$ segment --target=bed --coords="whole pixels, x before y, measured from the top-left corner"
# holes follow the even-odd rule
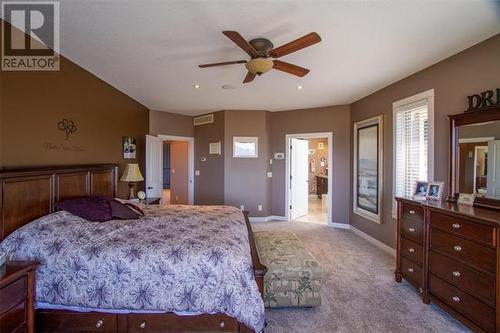
[[[89,222],[63,211],[55,212],[54,203],[70,198],[91,195],[116,196],[117,170],[116,165],[93,165],[68,167],[2,171],[0,175],[0,221],[2,246],[8,247],[13,258],[42,261],[38,269],[36,316],[38,332],[69,332],[96,331],[119,332],[183,332],[192,331],[261,332],[264,327],[263,303],[261,297],[265,267],[260,263],[247,215],[234,208],[222,206],[187,207],[175,206],[166,210],[157,206],[148,208],[143,219],[127,221]],[[83,267],[87,270],[82,274],[75,271],[75,267]],[[121,279],[117,278],[117,272],[127,272]]]

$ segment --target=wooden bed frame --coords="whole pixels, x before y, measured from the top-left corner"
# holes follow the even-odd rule
[[[116,197],[118,177],[117,166],[112,164],[102,164],[98,165],[81,165],[73,166],[15,169],[8,169],[0,170],[0,241],[15,230],[29,222],[35,219],[55,211],[54,204],[59,201],[75,197],[79,197],[92,195]],[[157,314],[112,314],[95,312],[85,313],[71,311],[51,310],[36,310],[36,332],[43,332],[194,332],[254,332],[234,318],[221,314],[207,314],[191,316],[179,316],[173,313]],[[262,295],[264,278],[267,268],[260,262],[247,212],[244,212],[250,243],[252,260],[257,284]]]

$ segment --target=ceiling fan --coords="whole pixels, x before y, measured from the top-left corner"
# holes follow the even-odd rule
[[[220,66],[235,64],[245,64],[248,71],[243,83],[247,83],[253,81],[256,75],[261,75],[267,72],[273,68],[297,76],[302,77],[309,73],[309,69],[305,68],[279,60],[273,60],[269,58],[279,58],[304,48],[308,47],[321,41],[320,37],[315,31],[275,49],[271,41],[265,38],[257,38],[247,41],[236,31],[223,31],[223,34],[233,41],[233,42],[247,53],[252,58],[249,60],[240,60],[199,65],[200,68]]]

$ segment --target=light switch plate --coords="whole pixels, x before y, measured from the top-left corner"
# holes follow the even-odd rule
[[[272,172],[267,172],[267,178],[272,178]]]
[[[274,153],[274,159],[275,159],[279,160],[284,159],[284,153]]]
[[[196,170],[195,173],[196,176],[199,176],[200,175],[200,171],[198,170]]]

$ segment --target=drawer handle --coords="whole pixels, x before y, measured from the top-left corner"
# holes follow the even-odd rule
[[[409,214],[414,215],[415,215],[416,211],[415,213],[415,210],[409,210]]]
[[[146,327],[146,323],[147,325],[146,321],[142,321],[139,326],[141,329],[147,328]]]
[[[459,271],[453,271],[452,274],[453,276],[458,278],[459,276],[460,278],[461,274]]]
[[[415,251],[415,249],[414,248],[410,248],[407,250],[411,253],[414,253]]]
[[[460,252],[464,249],[459,245],[456,245],[453,247],[454,251],[459,252]]]
[[[224,320],[221,320],[219,326],[221,327],[219,328],[224,328],[225,327],[225,323]]]
[[[462,226],[458,223],[453,223],[452,226],[452,228],[456,229],[460,229],[461,227]]]
[[[411,273],[415,272],[414,271],[414,269],[412,268],[408,268],[408,272]]]
[[[407,231],[411,232],[415,232],[415,228],[411,227],[407,229],[409,230]]]
[[[460,297],[457,296],[453,296],[452,299],[454,302],[459,303],[461,301]]]
[[[102,327],[102,326],[104,323],[102,319],[99,319],[96,323],[96,328],[98,328]]]

